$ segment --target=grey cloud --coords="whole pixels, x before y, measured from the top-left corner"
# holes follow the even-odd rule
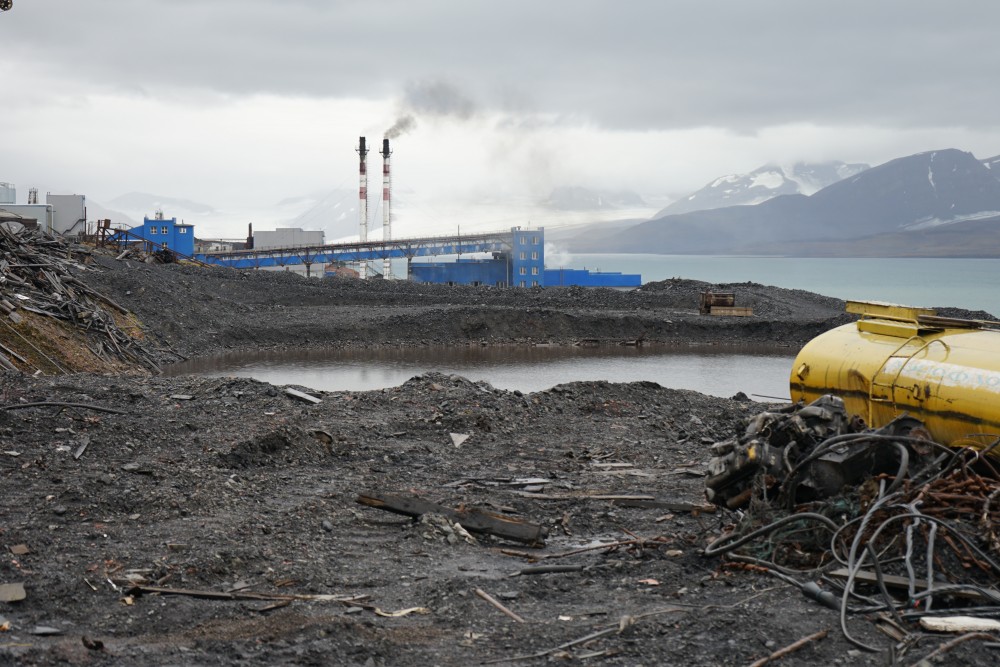
[[[992,80],[1000,66],[1000,51],[994,47],[995,25],[1000,24],[1000,3],[968,3],[960,6],[897,0],[843,0],[837,3],[725,0],[709,3],[699,1],[507,0],[503,3],[383,0],[361,2],[233,0],[42,0],[21,3],[0,17],[0,34],[8,62],[23,62],[69,80],[124,90],[198,89],[236,95],[263,93],[325,97],[387,97],[403,92],[415,116],[441,112],[460,119],[484,110],[506,110],[511,99],[529,100],[534,112],[582,118],[612,128],[660,129],[712,125],[750,132],[762,127],[791,123],[993,127],[999,99]],[[432,82],[442,81],[464,81],[462,89]]]

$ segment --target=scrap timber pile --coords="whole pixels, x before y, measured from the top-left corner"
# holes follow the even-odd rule
[[[1000,637],[1000,468],[1000,439],[981,448],[950,448],[932,441],[920,423],[904,415],[880,430],[866,429],[860,420],[849,418],[840,399],[826,395],[807,407],[758,414],[739,437],[715,444],[706,491],[715,503],[740,512],[733,528],[705,549],[706,556],[724,555],[729,561],[770,574],[801,589],[804,596],[837,611],[843,636],[861,651],[888,651],[895,659],[911,654],[942,655],[961,642],[977,640],[997,648]],[[860,617],[871,619],[890,640],[888,647],[855,638],[849,619]],[[934,640],[928,631],[965,632],[928,653],[925,647]]]
[[[140,341],[123,331],[114,313],[124,321],[130,314],[125,308],[94,290],[72,273],[71,269],[84,270],[88,253],[40,231],[29,229],[18,223],[0,223],[0,355],[0,367],[9,370],[40,370],[47,373],[64,373],[73,371],[72,364],[60,363],[60,350],[53,348],[51,331],[38,335],[31,326],[35,316],[55,320],[84,335],[87,349],[101,362],[119,361],[144,367],[155,372],[159,370],[153,356]]]

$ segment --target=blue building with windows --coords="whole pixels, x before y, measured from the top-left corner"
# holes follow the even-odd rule
[[[493,252],[492,259],[462,259],[446,262],[409,262],[409,280],[416,282],[461,285],[505,287],[533,287],[574,286],[628,289],[641,286],[641,276],[637,274],[624,274],[616,272],[594,272],[584,269],[546,269],[544,265],[544,229],[524,230],[515,226],[512,231],[510,251]]]
[[[543,228],[525,231],[514,227],[510,264],[512,271],[507,285],[521,287],[533,287],[544,286],[544,232]]]
[[[165,219],[160,214],[151,219],[145,216],[141,226],[134,227],[129,230],[131,238],[139,237],[163,247],[184,255],[190,256],[194,255],[194,238],[193,225],[178,223],[176,218]]]
[[[544,286],[544,229],[525,230],[515,227],[512,231],[511,251],[494,252],[491,259],[459,259],[449,262],[409,262],[409,280],[416,282],[471,285],[530,287]]]

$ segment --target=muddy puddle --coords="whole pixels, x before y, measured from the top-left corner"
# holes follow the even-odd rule
[[[464,347],[273,351],[221,355],[170,366],[168,374],[173,376],[187,374],[250,377],[277,385],[295,384],[326,391],[362,391],[397,386],[412,377],[430,371],[461,375],[472,380],[483,380],[498,388],[532,393],[568,382],[601,380],[613,382],[651,381],[670,388],[689,389],[720,397],[730,397],[741,391],[753,398],[788,398],[788,374],[794,356],[790,348],[740,348],[704,347],[687,349],[619,346],[591,348],[574,346]]]

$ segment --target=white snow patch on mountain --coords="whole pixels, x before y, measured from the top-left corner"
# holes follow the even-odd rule
[[[710,188],[714,188],[719,186],[724,183],[731,183],[739,181],[741,177],[738,175],[727,175],[717,179],[711,183]]]
[[[929,218],[917,221],[908,225],[903,225],[902,228],[907,231],[914,231],[949,225],[957,223],[985,219],[1000,216],[1000,211],[984,211],[963,216],[944,220],[937,218]]]
[[[786,181],[784,174],[780,171],[767,171],[755,174],[751,182],[750,187],[763,187],[769,189],[776,189],[782,186]]]

